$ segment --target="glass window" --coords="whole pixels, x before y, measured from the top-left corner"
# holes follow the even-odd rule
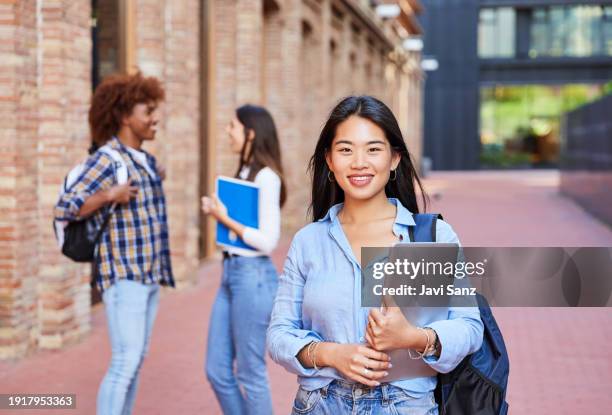
[[[550,42],[548,51],[548,55],[555,56],[560,56],[564,55],[565,47],[565,37],[564,35],[566,30],[575,30],[575,28],[566,17],[565,8],[561,6],[556,6],[550,8],[548,26],[546,30],[550,32],[549,38]]]
[[[515,37],[516,19],[515,10],[512,8],[499,8],[497,15],[497,34],[496,32],[498,43],[498,56],[509,57],[513,57],[515,54]]]
[[[494,36],[495,14],[493,9],[482,9],[480,12],[480,19],[478,31],[478,48],[480,56],[492,56],[494,53]]]
[[[568,9],[568,20],[570,23],[569,29],[572,35],[567,36],[567,55],[574,56],[586,56],[599,55],[603,54],[601,46],[602,41],[601,30],[601,24],[603,12],[601,7],[577,6]]]
[[[540,9],[542,8],[533,10],[531,30],[531,46],[529,54],[534,59],[539,54],[545,54],[548,49],[548,13],[546,9]]]
[[[94,88],[105,77],[120,70],[119,64],[120,46],[119,7],[119,1],[104,1],[92,0],[92,20],[94,23],[92,27],[92,51],[93,55],[92,76],[92,83]]]
[[[480,10],[479,18],[478,39],[478,52],[480,57],[488,58],[499,57],[513,57],[515,53],[516,14],[514,8],[504,7],[498,8],[484,8]]]
[[[602,30],[603,36],[603,42],[602,49],[603,53],[608,55],[612,55],[612,6],[605,6],[603,12]]]
[[[485,86],[480,88],[480,112],[481,166],[492,168],[510,168],[531,166],[554,167],[558,161],[560,117],[566,112],[597,99],[606,93],[606,86],[599,84],[566,84],[554,86],[547,85],[495,86],[491,87]]]
[[[586,41],[590,43],[590,55],[605,55],[606,53],[604,46],[603,21],[603,8],[599,7],[592,7],[587,9],[588,11],[588,18],[587,23],[585,26]]]
[[[559,57],[564,56],[576,57],[612,55],[612,11],[610,7],[596,6],[552,6],[548,7],[534,8],[532,12],[530,32],[530,57],[545,56]]]

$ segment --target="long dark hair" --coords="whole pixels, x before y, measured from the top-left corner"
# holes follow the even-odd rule
[[[353,115],[368,119],[382,129],[393,151],[400,154],[401,158],[397,168],[395,180],[389,180],[385,187],[386,196],[397,198],[408,209],[413,213],[418,213],[419,209],[415,190],[417,185],[422,195],[423,210],[427,204],[427,197],[405,144],[399,125],[391,110],[382,101],[370,96],[349,96],[340,101],[331,112],[329,117],[322,130],[308,168],[312,179],[312,196],[310,210],[313,221],[317,221],[325,216],[330,207],[344,201],[344,193],[336,181],[330,181],[328,177],[330,170],[326,162],[326,155],[330,150],[338,125]]]
[[[250,169],[247,180],[252,181],[260,170],[265,167],[271,168],[279,177],[281,181],[280,206],[282,207],[286,199],[286,187],[284,182],[280,148],[277,132],[273,119],[269,112],[263,107],[248,104],[240,107],[236,110],[236,117],[244,127],[245,133],[245,140],[240,155],[240,163],[236,175],[237,178],[244,166],[248,166]],[[253,131],[254,135],[248,154],[246,153],[249,131]]]

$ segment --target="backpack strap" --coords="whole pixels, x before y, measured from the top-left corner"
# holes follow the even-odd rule
[[[107,143],[98,150],[109,156],[114,162],[115,176],[116,174],[117,184],[123,184],[127,183],[128,179],[128,171],[127,166],[123,158],[119,152],[113,148]]]
[[[65,177],[64,180],[63,185],[60,191],[60,195],[67,193],[71,189],[73,185],[75,185],[82,174],[84,170],[85,165],[86,161],[82,161],[84,162],[78,164],[71,169]]]
[[[442,214],[430,213],[423,213],[421,214],[413,214],[413,218],[415,222],[415,226],[409,226],[409,234],[411,242],[436,242],[436,229],[437,219],[443,219]]]
[[[128,171],[127,166],[123,158],[119,152],[111,147],[109,144],[105,144],[97,150],[111,157],[113,161],[113,166],[117,182],[120,185],[128,182]],[[112,216],[117,208],[117,203],[113,203],[109,209],[100,228],[96,233],[94,238],[94,242],[96,245],[104,232]]]

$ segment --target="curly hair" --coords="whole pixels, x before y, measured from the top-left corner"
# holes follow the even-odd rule
[[[144,77],[140,72],[133,74],[117,74],[106,77],[95,90],[92,99],[88,117],[93,147],[97,148],[105,144],[112,136],[117,134],[121,126],[122,117],[129,115],[136,104],[163,101],[165,93],[160,81],[154,77]]]

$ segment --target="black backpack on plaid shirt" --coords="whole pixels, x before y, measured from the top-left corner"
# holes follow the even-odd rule
[[[79,262],[91,262],[94,260],[95,250],[97,244],[117,206],[113,203],[102,224],[93,237],[90,234],[88,228],[88,218],[71,221],[54,219],[53,225],[57,242],[63,254],[74,261]],[[122,157],[119,152],[108,145],[105,145],[97,150],[102,152],[109,156],[113,161],[114,171],[117,184],[125,184],[128,180],[128,169]],[[71,189],[80,180],[84,171],[85,161],[72,168],[65,178],[60,193],[60,197]]]

